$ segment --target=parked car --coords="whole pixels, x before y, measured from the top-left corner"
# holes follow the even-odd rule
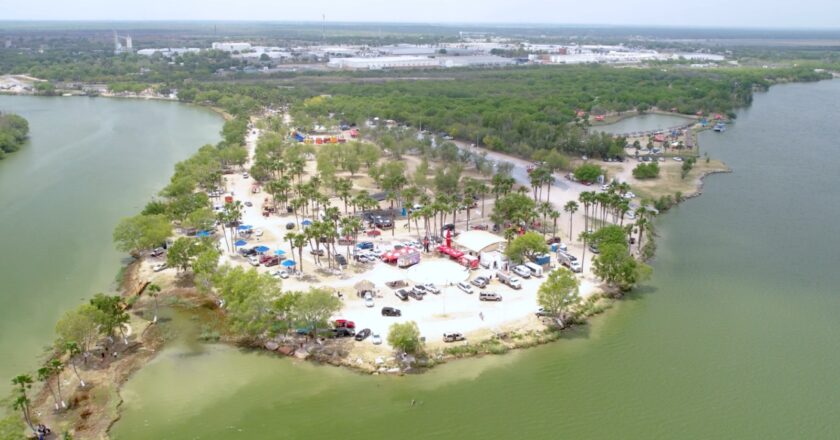
[[[538,317],[543,317],[552,316],[542,307],[539,307],[536,313],[534,314]]]
[[[381,312],[382,316],[386,316],[397,317],[401,316],[401,311],[398,309],[390,307],[382,307]]]
[[[381,234],[381,230],[377,229],[373,229],[366,231],[366,235],[372,237],[380,236]]]
[[[242,248],[238,250],[239,254],[246,257],[255,256],[259,253],[253,248]]]
[[[283,279],[287,279],[289,276],[288,272],[285,270],[279,270],[272,273],[272,276]]]
[[[168,266],[166,262],[161,262],[163,263],[159,263],[152,266],[152,270],[155,272],[159,272],[166,269]]]
[[[154,257],[158,257],[163,255],[166,252],[164,248],[160,247],[157,247],[150,252],[150,256]]]
[[[248,207],[252,207],[253,205],[253,203],[249,201],[245,201],[244,204],[244,206]]]
[[[248,259],[249,262],[252,266],[257,267],[260,265],[259,257],[258,257],[255,255],[251,256]]]
[[[461,341],[465,340],[465,337],[460,333],[444,333],[443,336],[443,341],[447,343],[452,342]]]
[[[347,337],[351,337],[355,336],[355,331],[353,328],[341,327],[333,329],[334,335],[337,338]]]
[[[294,222],[288,222],[285,226],[285,227],[287,230],[291,230],[295,229],[296,226]]]
[[[373,223],[377,228],[384,229],[389,229],[393,227],[393,224],[389,218],[386,218],[381,216],[377,216],[373,218]]]
[[[271,256],[266,260],[261,263],[266,267],[271,267],[279,265],[279,264],[281,260],[279,256]]]
[[[479,276],[472,280],[470,283],[475,286],[483,289],[484,288],[488,285],[489,281],[488,279],[482,276]]]
[[[422,295],[424,295],[428,292],[425,286],[421,284],[417,284],[411,289]]]
[[[395,292],[395,296],[399,298],[399,299],[403,301],[407,301],[409,297],[409,292],[404,289],[400,289]]]
[[[632,192],[628,192],[624,194],[623,193],[623,197],[628,200],[635,198],[637,196]]]
[[[356,243],[356,248],[359,249],[366,250],[370,250],[374,248],[374,246],[373,242],[367,241],[363,242],[361,242],[357,244]]]
[[[364,303],[366,307],[370,308],[374,307],[374,301],[372,293],[368,291],[368,292],[365,293],[364,298]]]
[[[373,334],[372,338],[371,340],[374,345],[380,345],[382,342],[382,340],[379,334]]]
[[[440,289],[435,286],[435,285],[431,283],[426,283],[428,284],[424,284],[424,288],[429,292],[435,294],[440,294]]]
[[[456,284],[458,288],[466,293],[471,294],[473,293],[473,290],[469,283],[464,282],[460,282]]]
[[[679,162],[683,162],[684,159],[682,157],[676,156],[678,157],[673,157],[673,160]]]
[[[477,224],[479,225],[474,225],[473,224],[472,229],[476,230],[480,230],[487,231],[489,228],[489,226],[485,224]]]
[[[527,279],[531,277],[531,271],[526,266],[522,265],[517,265],[512,268],[512,272],[514,272],[514,273],[522,278]]]
[[[499,294],[492,292],[481,292],[479,296],[479,300],[482,301],[502,301],[502,296]]]
[[[334,326],[337,328],[345,327],[348,328],[355,328],[355,324],[354,321],[352,321],[344,319],[338,319],[334,322]]]
[[[347,266],[347,261],[344,255],[340,254],[335,254],[334,256],[337,263],[341,266]]]
[[[363,329],[357,333],[356,332],[355,339],[357,341],[362,341],[371,335],[371,330],[368,328],[364,328],[366,329]]]
[[[310,252],[310,254],[320,256],[325,256],[325,250],[323,249],[311,249]]]
[[[599,248],[597,244],[593,243],[590,243],[588,247],[590,251],[594,254],[599,254]]]
[[[414,289],[412,289],[412,290],[408,292],[408,295],[416,300],[423,300],[423,293],[420,292]]]

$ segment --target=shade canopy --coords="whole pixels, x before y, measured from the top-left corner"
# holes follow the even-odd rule
[[[253,226],[249,225],[239,225],[237,229],[241,231],[249,230],[253,229]]]
[[[268,251],[271,249],[266,246],[258,246],[253,249],[259,253],[264,253]]]
[[[210,235],[209,231],[203,230],[196,233],[196,236],[202,238],[209,237]]]
[[[302,225],[307,226],[312,225],[312,220],[308,219],[304,219],[301,223]]]
[[[286,253],[285,251],[281,249],[276,249],[278,250],[275,250],[274,254],[279,256],[280,255],[284,255]]]
[[[286,267],[291,267],[296,265],[295,261],[291,260],[286,260],[281,263],[281,264]]]
[[[239,240],[235,242],[234,245],[238,247],[244,246],[248,243],[244,240]]]
[[[374,287],[374,283],[368,280],[362,280],[355,284],[354,288],[358,291],[372,290]]]

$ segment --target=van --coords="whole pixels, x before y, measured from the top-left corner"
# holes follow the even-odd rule
[[[531,275],[535,277],[542,277],[543,275],[543,267],[532,262],[527,262],[523,265],[531,271]]]
[[[482,301],[501,301],[503,297],[499,294],[492,292],[481,292],[479,296],[479,300]]]

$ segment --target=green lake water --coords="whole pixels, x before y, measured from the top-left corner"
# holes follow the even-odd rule
[[[111,239],[112,230],[120,218],[138,213],[146,202],[166,184],[176,162],[186,158],[203,144],[217,142],[222,119],[206,110],[168,102],[83,98],[50,98],[0,95],[0,111],[17,112],[29,120],[31,141],[21,150],[0,161],[0,367],[0,393],[6,395],[9,378],[35,368],[38,357],[54,338],[54,325],[63,312],[96,293],[110,289],[121,264],[121,255],[115,251]]]
[[[757,96],[752,107],[739,112],[738,120],[725,134],[703,133],[699,139],[705,150],[729,163],[736,173],[708,177],[705,195],[678,207],[658,221],[659,250],[652,282],[610,311],[556,343],[506,355],[450,363],[424,375],[398,378],[362,376],[345,370],[248,352],[220,345],[172,345],[148,367],[136,374],[125,387],[125,415],[112,431],[115,439],[395,439],[554,439],[561,438],[636,439],[706,439],[839,438],[840,376],[840,302],[838,260],[840,201],[834,188],[840,162],[840,127],[835,122],[840,110],[840,81],[779,86]]]

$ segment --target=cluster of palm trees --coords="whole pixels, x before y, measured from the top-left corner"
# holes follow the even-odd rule
[[[649,218],[652,213],[648,211],[643,207],[638,207],[635,211],[635,222],[625,225],[627,214],[631,211],[629,201],[623,196],[631,190],[629,184],[612,182],[608,185],[606,191],[600,193],[592,191],[582,192],[579,196],[579,201],[584,210],[585,231],[604,226],[609,222],[625,227],[628,236],[632,236],[634,230],[638,231],[638,248],[640,251],[643,236],[645,231],[649,230],[651,224]],[[577,205],[573,208],[577,211]]]
[[[324,210],[322,218],[304,226],[300,232],[291,232],[286,234],[286,239],[289,243],[292,253],[297,249],[299,266],[298,270],[303,271],[303,248],[308,245],[313,250],[313,254],[316,264],[321,265],[321,247],[325,248],[323,252],[327,258],[327,264],[330,269],[334,267],[334,255],[338,255],[339,240],[343,241],[346,248],[347,258],[350,259],[350,248],[357,240],[364,227],[361,219],[354,216],[342,216],[338,208],[330,206]]]
[[[62,344],[57,357],[52,359],[36,371],[36,376],[39,381],[43,382],[53,398],[55,411],[67,410],[68,406],[64,399],[61,376],[68,364],[79,381],[80,386],[84,388],[86,384],[77,370],[76,359],[82,354],[82,350],[78,343],[69,341]],[[22,374],[11,379],[15,394],[12,404],[13,409],[22,412],[24,420],[32,431],[36,432],[31,413],[31,402],[28,392],[34,383],[32,376],[28,374]],[[62,362],[60,358],[67,354],[67,363]]]

